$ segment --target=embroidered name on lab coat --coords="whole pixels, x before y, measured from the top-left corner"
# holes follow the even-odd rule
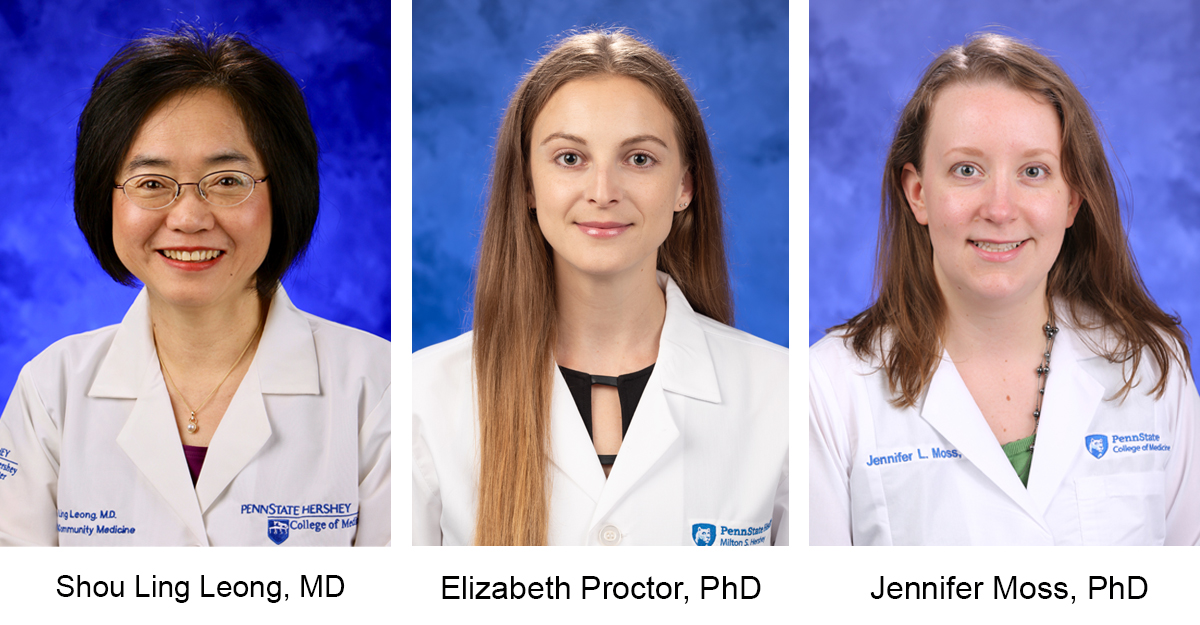
[[[917,448],[911,451],[900,451],[887,455],[868,455],[867,466],[878,466],[909,463],[930,460],[958,460],[966,458],[956,449],[948,449],[937,446],[931,447]]]

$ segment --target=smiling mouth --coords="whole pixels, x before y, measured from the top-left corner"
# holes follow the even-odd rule
[[[178,261],[187,262],[204,262],[212,260],[225,253],[220,250],[203,250],[189,251],[165,249],[157,251],[162,255],[167,258]]]
[[[1025,243],[1025,240],[1016,242],[1006,243],[994,243],[974,240],[970,242],[976,247],[987,252],[1004,252],[1013,250]]]

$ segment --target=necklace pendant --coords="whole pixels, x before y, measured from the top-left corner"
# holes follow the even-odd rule
[[[189,417],[189,422],[186,429],[191,434],[197,433],[198,428],[198,424],[195,415],[194,410]]]

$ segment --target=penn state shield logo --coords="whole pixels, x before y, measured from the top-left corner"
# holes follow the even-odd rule
[[[1098,434],[1093,435],[1089,435],[1085,437],[1085,445],[1088,452],[1098,459],[1104,456],[1108,449],[1108,440],[1106,435]]]
[[[692,528],[692,536],[694,541],[697,546],[710,546],[714,544],[716,535],[716,529],[713,524],[701,523],[695,523]]]
[[[268,519],[268,523],[267,534],[269,539],[276,544],[280,545],[289,538],[289,527],[287,519]]]

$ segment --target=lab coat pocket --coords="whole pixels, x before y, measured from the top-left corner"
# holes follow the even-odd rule
[[[1165,473],[1160,471],[1130,473],[1082,477],[1075,480],[1082,541],[1084,545],[1163,545],[1165,538]]]

